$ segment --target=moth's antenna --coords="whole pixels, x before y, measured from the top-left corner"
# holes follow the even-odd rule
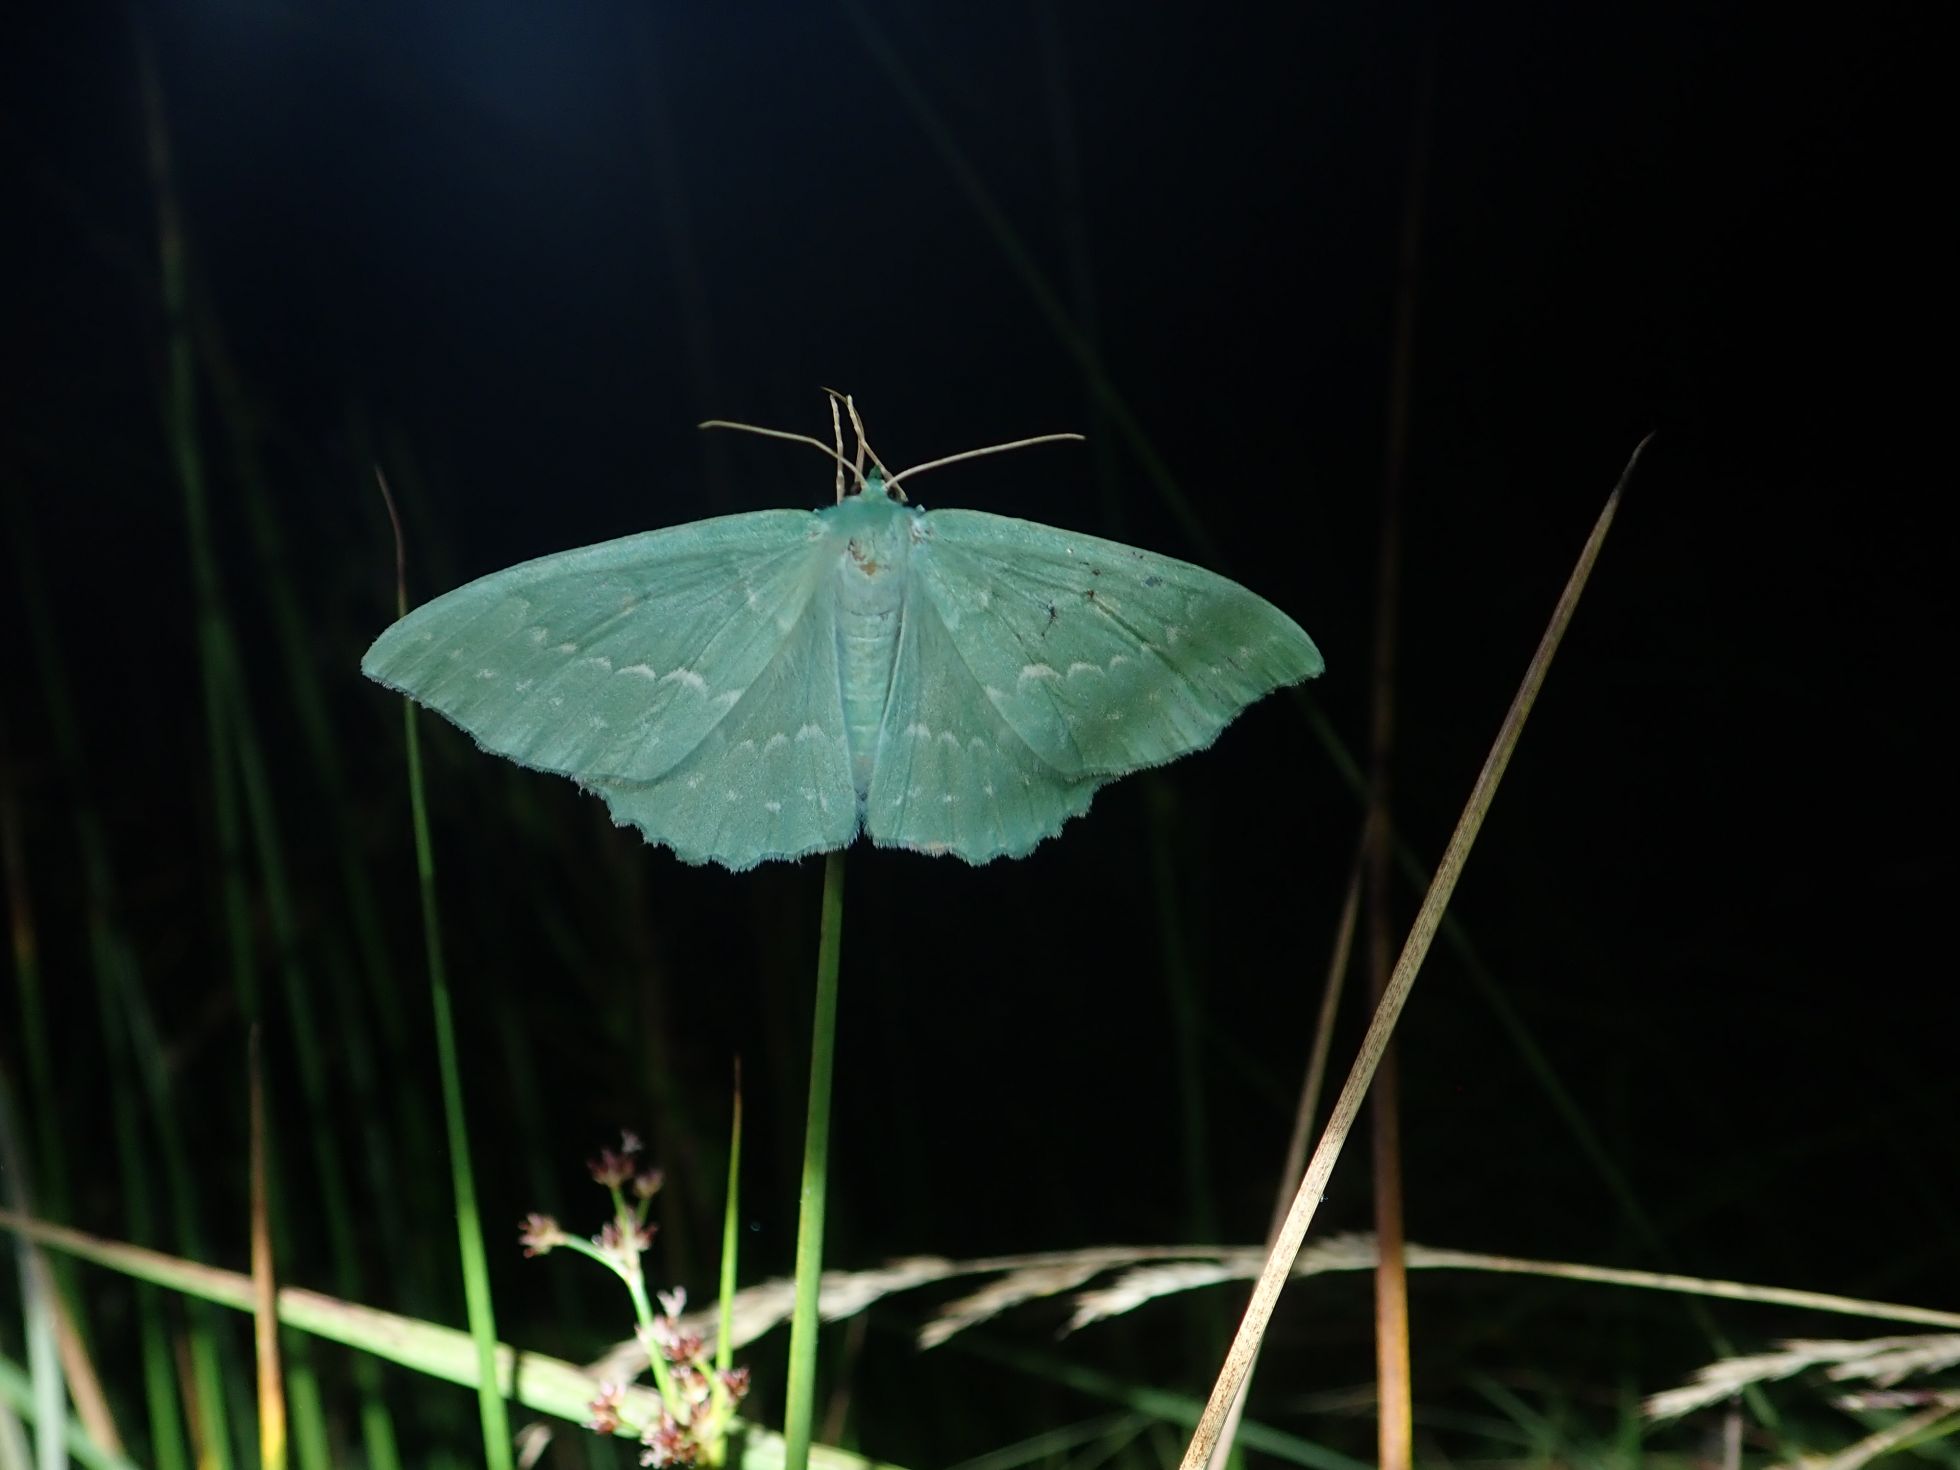
[[[852,423],[858,446],[856,462],[856,468],[861,483],[864,479],[863,468],[867,455],[883,477],[889,490],[891,481],[895,478],[868,442],[862,422],[851,395],[827,387],[823,390],[831,397],[834,415],[837,404],[841,402]],[[906,499],[900,491],[895,497],[902,502]]]
[[[1069,441],[1084,441],[1085,435],[1068,432],[1042,435],[962,452],[909,467],[898,475],[887,479],[887,490],[895,487],[899,481],[906,477],[955,463],[980,457],[1046,443]]]
[[[701,429],[726,429],[747,432],[758,435],[811,445],[837,462],[840,467],[840,482],[842,469],[850,469],[862,483],[863,477],[843,456],[840,449],[836,449],[811,436],[787,431],[765,428],[740,422],[720,420],[706,420],[696,426]]]
[[[713,419],[701,422],[698,428],[734,430],[814,446],[837,464],[837,499],[842,503],[846,470],[857,479],[861,491],[869,486],[863,466],[867,455],[882,477],[885,490],[901,503],[908,502],[900,483],[905,478],[954,463],[1041,444],[1084,440],[1085,436],[1073,432],[1042,435],[971,450],[914,465],[894,475],[868,443],[862,421],[851,396],[826,387],[831,403],[834,447],[808,435],[732,421]],[[840,406],[851,422],[858,443],[855,464],[843,454]]]
[[[862,426],[854,407],[851,396],[839,390],[826,386],[822,389],[829,398],[834,430],[840,455],[842,451],[841,427],[839,423],[839,405],[850,413],[857,447],[855,455],[854,470],[861,484],[864,482],[864,470],[867,448],[863,438]]]
[[[840,416],[836,399],[833,394],[830,403],[836,457],[838,462],[835,489],[837,502],[841,504],[845,491],[845,466]]]

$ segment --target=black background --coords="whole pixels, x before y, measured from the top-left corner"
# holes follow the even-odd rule
[[[1456,900],[1490,979],[1439,950],[1401,1027],[1410,1236],[1438,1245],[1654,1266],[1951,1305],[1956,1295],[1950,727],[1935,714],[1950,675],[1944,305],[1930,8],[1187,6],[1009,5],[182,6],[138,14],[155,50],[200,296],[257,404],[289,565],[257,561],[213,412],[205,412],[226,597],[240,622],[318,944],[335,928],[330,828],[296,737],[262,579],[288,576],[303,599],[412,1005],[424,1009],[396,705],[355,668],[392,609],[392,553],[368,466],[388,462],[408,499],[412,596],[550,551],[715,513],[826,501],[831,472],[806,449],[695,431],[711,414],[825,435],[824,383],[851,390],[893,465],[1064,427],[1092,440],[947,470],[913,487],[920,501],[1014,513],[1206,561],[1292,612],[1328,657],[1312,698],[1352,750],[1364,750],[1397,247],[1413,152],[1426,156],[1402,564],[1396,815],[1416,853],[1437,856],[1580,543],[1638,437],[1658,430]],[[831,1260],[1261,1234],[1361,809],[1294,700],[1257,706],[1208,753],[1119,786],[1031,859],[979,869],[861,847],[850,856]],[[41,570],[147,979],[187,1069],[241,1078],[242,1026],[226,1006],[184,516],[156,412],[163,336],[136,54],[126,16],[53,11],[17,21],[8,67],[7,534]],[[818,863],[731,877],[643,847],[564,782],[497,769],[443,731],[430,770],[489,1218],[536,1205],[515,1139],[542,1136],[560,1181],[620,1123],[664,1139],[697,1243],[713,1217],[728,1061],[745,1055],[753,1126],[750,1268],[788,1270]],[[23,638],[5,695],[58,1024],[86,1057],[91,1017],[70,806]],[[1527,1364],[1600,1312],[1658,1322],[1636,1386],[1662,1388],[1700,1359],[1676,1308],[1566,1293],[1465,1345],[1454,1329],[1508,1301],[1503,1285],[1418,1285],[1416,1325],[1484,1367]],[[1192,1195],[1159,853],[1200,1001],[1203,1196]],[[1496,1017],[1493,990],[1543,1052],[1663,1236],[1641,1240]],[[1365,1303],[1345,1288],[1282,1307],[1281,1330],[1332,1348],[1321,1382],[1367,1379]],[[1203,529],[1171,509],[1028,280],[1080,337]],[[1210,1361],[1165,1307],[1129,1371],[1198,1392]],[[496,1038],[514,1016],[547,1082],[544,1116],[517,1128]],[[240,1158],[242,1080],[191,1096],[215,1160]],[[1367,1226],[1365,1148],[1339,1167],[1322,1225]],[[867,1385],[865,1448],[948,1459],[928,1428],[881,1438]],[[105,1124],[79,1063],[64,1124],[83,1149]],[[497,1273],[520,1329],[540,1270],[499,1255]],[[979,1370],[911,1366],[894,1340],[886,1388]],[[1816,1323],[1737,1312],[1744,1340]],[[101,1193],[82,1223],[123,1233]],[[595,1294],[592,1333],[625,1323]]]

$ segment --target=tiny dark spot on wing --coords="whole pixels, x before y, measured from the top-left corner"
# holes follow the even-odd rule
[[[1146,588],[1154,588],[1161,585],[1161,578],[1153,574],[1145,577],[1143,584]]]

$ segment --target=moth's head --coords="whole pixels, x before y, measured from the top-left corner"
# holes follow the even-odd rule
[[[874,467],[864,473],[860,493],[867,500],[885,499],[902,504],[907,503],[907,498],[902,488],[887,478],[881,469]]]

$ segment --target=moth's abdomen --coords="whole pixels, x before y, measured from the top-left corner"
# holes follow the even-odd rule
[[[838,667],[853,780],[861,802],[869,790],[879,734],[890,693],[906,598],[908,539],[896,525],[897,535],[862,534],[851,539],[836,571]]]

